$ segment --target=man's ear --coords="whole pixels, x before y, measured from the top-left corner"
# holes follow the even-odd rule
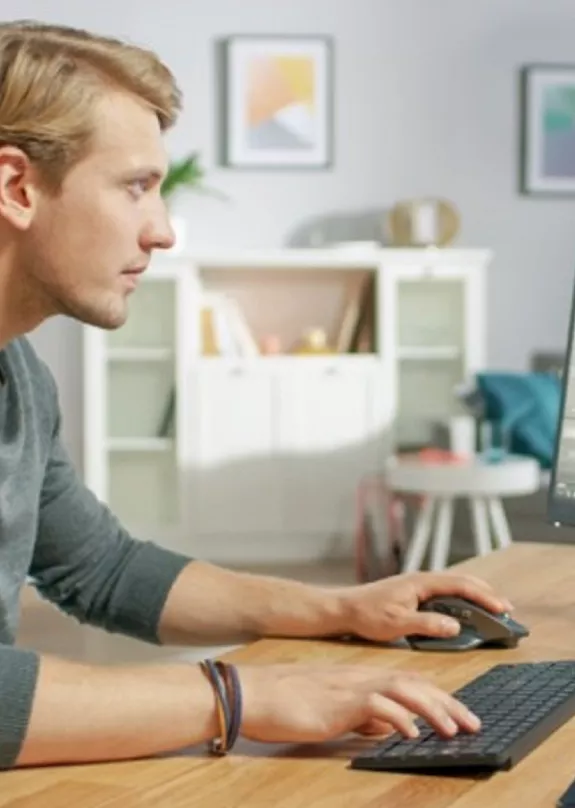
[[[0,146],[0,216],[18,230],[26,230],[31,223],[35,208],[37,195],[36,171],[29,158],[21,149],[8,145]]]

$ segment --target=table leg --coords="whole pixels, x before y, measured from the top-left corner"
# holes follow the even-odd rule
[[[496,497],[492,497],[488,499],[489,513],[493,527],[495,541],[501,549],[507,547],[511,544],[512,540],[510,529],[503,505],[500,499]]]
[[[479,497],[474,497],[470,499],[473,528],[475,542],[476,554],[480,556],[488,554],[492,549],[491,545],[488,516],[485,500]]]
[[[435,501],[434,497],[426,497],[422,505],[418,515],[415,528],[405,558],[402,572],[412,572],[420,570],[422,565],[431,534]]]
[[[444,498],[439,503],[438,514],[436,522],[434,539],[430,562],[430,569],[436,571],[443,570],[447,565],[451,536],[453,517],[453,503],[451,498]]]

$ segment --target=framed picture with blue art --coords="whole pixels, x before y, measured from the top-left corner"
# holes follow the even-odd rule
[[[331,166],[333,149],[333,60],[331,39],[324,36],[294,36],[242,35],[228,38],[224,43],[223,162],[230,167],[244,169],[276,168],[281,169],[321,169]]]
[[[575,195],[575,65],[532,65],[522,68],[521,75],[521,190],[524,194],[554,195]]]

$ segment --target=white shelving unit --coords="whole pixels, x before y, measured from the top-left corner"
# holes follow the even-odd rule
[[[487,250],[377,250],[361,254],[340,250],[225,251],[156,259],[131,300],[127,325],[112,333],[85,327],[85,481],[134,532],[197,555],[223,561],[310,557],[348,551],[353,525],[355,488],[360,477],[381,467],[393,444],[412,445],[428,442],[434,423],[458,411],[453,387],[485,364],[484,271],[491,257]],[[256,346],[272,335],[281,342],[284,353],[267,357],[256,352],[208,355],[203,311],[207,300],[223,296],[233,301]],[[304,356],[295,352],[303,332],[311,327],[323,328],[334,345],[351,301],[360,299],[360,288],[371,288],[371,327],[359,351]]]

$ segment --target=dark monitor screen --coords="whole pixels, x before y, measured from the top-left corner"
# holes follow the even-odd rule
[[[575,525],[575,364],[574,341],[575,319],[575,292],[574,292],[568,331],[566,352],[563,369],[563,387],[550,484],[548,503],[548,517],[552,522],[568,525]]]

